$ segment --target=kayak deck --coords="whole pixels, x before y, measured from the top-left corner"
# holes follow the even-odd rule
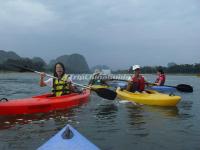
[[[125,90],[121,90],[118,88],[116,92],[117,92],[118,95],[117,95],[120,99],[132,101],[141,104],[151,105],[164,106],[176,106],[176,104],[180,101],[181,97],[179,96],[169,95],[165,94],[150,90],[147,91],[147,93],[137,93],[129,92]]]
[[[71,126],[69,125],[68,125],[65,127],[49,140],[36,150],[100,150],[97,146],[92,143],[87,139],[83,136]]]
[[[152,86],[148,88],[151,90],[155,90],[159,92],[167,92],[172,93],[176,92],[176,88],[172,87],[164,86]]]
[[[95,90],[96,89],[105,88],[109,88],[109,86],[105,85],[92,85],[91,88]]]
[[[90,93],[89,89],[82,92],[84,93],[79,94],[77,93],[72,93],[70,94],[57,97],[51,97],[51,94],[47,94],[36,96],[30,98],[18,99],[13,100],[9,100],[5,102],[0,102],[0,115],[11,115],[24,114],[43,113],[59,109],[71,108],[72,107],[77,106],[81,104],[86,102],[88,100]]]

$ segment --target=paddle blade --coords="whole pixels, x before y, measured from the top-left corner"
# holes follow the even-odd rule
[[[114,100],[116,98],[117,94],[117,93],[109,89],[104,88],[101,88],[97,89],[91,89],[97,93],[97,95],[103,98],[110,100]]]
[[[193,92],[193,87],[189,85],[185,84],[180,84],[176,86],[176,89],[183,92]]]
[[[23,71],[35,72],[35,71],[31,69],[26,66],[23,66],[15,64],[8,64],[11,66],[21,69]]]

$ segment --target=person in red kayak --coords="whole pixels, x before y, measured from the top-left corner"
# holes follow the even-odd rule
[[[68,94],[72,91],[74,90],[72,86],[72,81],[70,77],[70,76],[65,73],[65,68],[63,64],[59,62],[55,64],[54,69],[54,77],[58,78],[57,79],[53,78],[49,78],[48,80],[44,81],[44,79],[46,75],[45,73],[41,73],[40,78],[39,86],[40,85],[42,87],[47,86],[52,87],[52,92],[54,96],[59,96],[63,95]]]
[[[145,83],[146,85],[147,83],[144,78],[140,73],[141,73],[140,67],[139,65],[135,65],[133,66],[132,66],[130,70],[133,70],[134,72],[134,73],[130,79],[128,83],[128,85],[126,89],[128,91],[133,92],[137,92],[135,91],[139,92],[143,92],[145,87]]]
[[[155,85],[159,86],[163,86],[165,82],[166,78],[165,74],[163,70],[164,69],[159,68],[157,71],[157,77],[155,83]]]

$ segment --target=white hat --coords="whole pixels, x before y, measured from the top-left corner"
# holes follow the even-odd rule
[[[134,70],[139,69],[140,69],[140,66],[138,65],[134,65],[132,66],[132,70],[136,71]]]

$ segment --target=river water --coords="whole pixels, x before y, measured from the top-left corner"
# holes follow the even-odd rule
[[[78,131],[103,150],[173,150],[195,150],[200,149],[200,116],[200,100],[199,96],[200,86],[200,79],[194,76],[168,75],[166,84],[171,85],[177,85],[183,83],[192,85],[194,89],[194,93],[183,93],[177,92],[176,94],[181,96],[182,98],[177,107],[171,107],[137,106],[131,103],[117,100],[113,101],[103,99],[94,93],[92,93],[88,102],[80,106],[68,110],[56,111],[45,114],[25,115],[6,117],[0,116],[0,150],[34,150],[36,149],[61,129],[68,123],[75,127]],[[50,90],[48,87],[42,88],[38,86],[39,78],[37,74],[25,73],[0,73],[0,98],[6,97],[8,99],[23,98],[44,93]],[[156,77],[153,75],[144,75],[149,81],[153,81]],[[81,83],[85,83],[88,81],[81,81]]]

